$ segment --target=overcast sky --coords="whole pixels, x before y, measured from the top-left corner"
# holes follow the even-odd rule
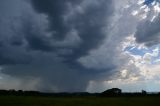
[[[140,91],[143,89],[149,91],[160,91],[160,14],[159,16],[160,6],[159,0],[0,0],[0,89],[12,89],[35,90],[57,92],[78,92],[82,91],[93,92],[101,92],[112,87],[116,87],[120,88],[124,91]]]

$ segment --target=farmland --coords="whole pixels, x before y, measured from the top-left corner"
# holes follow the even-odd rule
[[[158,96],[154,96],[136,97],[98,97],[94,96],[78,97],[56,97],[38,96],[0,96],[0,105],[3,106],[153,106],[160,106],[160,97]]]

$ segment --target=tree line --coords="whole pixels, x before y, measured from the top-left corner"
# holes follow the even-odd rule
[[[132,92],[134,93],[129,92],[125,93],[126,92],[122,92],[122,90],[118,88],[112,88],[100,93],[95,93],[81,92],[77,92],[71,93],[67,92],[53,93],[55,92],[50,93],[52,92],[46,92],[34,91],[30,91],[16,90],[12,89],[8,90],[0,90],[0,96],[5,95],[23,96],[53,96],[58,97],[58,96],[62,97],[60,96],[64,97],[67,96],[65,97],[72,96],[93,96],[108,97],[126,96],[160,96],[160,92],[154,93],[150,93],[144,90],[143,90],[140,92]]]

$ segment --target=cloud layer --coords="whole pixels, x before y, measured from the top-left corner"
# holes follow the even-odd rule
[[[82,66],[78,61],[76,60],[82,56],[87,55],[89,51],[98,47],[102,43],[104,39],[107,35],[105,29],[107,29],[108,21],[111,16],[113,11],[112,4],[111,0],[107,1],[103,0],[99,1],[95,0],[82,1],[68,0],[70,1],[63,0],[59,1],[59,0],[54,1],[48,0],[47,1],[31,0],[30,2],[17,0],[16,3],[11,4],[10,0],[5,1],[0,1],[9,7],[3,7],[1,11],[5,15],[1,15],[1,20],[2,22],[0,26],[1,28],[0,35],[1,33],[1,45],[0,62],[3,68],[2,72],[16,78],[22,79],[29,78],[42,79],[38,89],[42,90],[75,91],[83,91],[87,85],[88,82],[91,78],[94,73]],[[6,8],[8,9],[8,13],[4,13]],[[20,9],[21,7],[21,11],[16,11]],[[14,8],[13,10],[12,5]]]
[[[0,61],[1,69],[0,85],[4,89],[12,89],[10,88],[18,89],[50,91],[60,92],[61,91],[67,91],[71,92],[78,91],[101,91],[107,88],[112,87],[119,81],[130,82],[140,81],[145,80],[141,77],[142,75],[139,66],[137,66],[138,58],[131,53],[126,54],[127,47],[140,45],[143,44],[149,47],[159,43],[159,14],[155,8],[159,4],[149,5],[153,2],[146,4],[137,0],[132,1],[128,0],[119,1],[115,0],[44,0],[15,0],[14,2],[10,0],[0,0]],[[137,88],[143,88],[145,86],[138,83]],[[128,87],[125,89],[134,89],[129,87],[132,83],[128,83]],[[122,87],[123,83],[118,86]],[[150,11],[145,9],[150,8]]]

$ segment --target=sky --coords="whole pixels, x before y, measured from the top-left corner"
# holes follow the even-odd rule
[[[116,87],[121,89],[125,92],[135,92],[143,90],[154,92],[160,91],[160,13],[160,0],[0,0],[0,89],[35,90],[49,92],[101,92],[107,89]]]

